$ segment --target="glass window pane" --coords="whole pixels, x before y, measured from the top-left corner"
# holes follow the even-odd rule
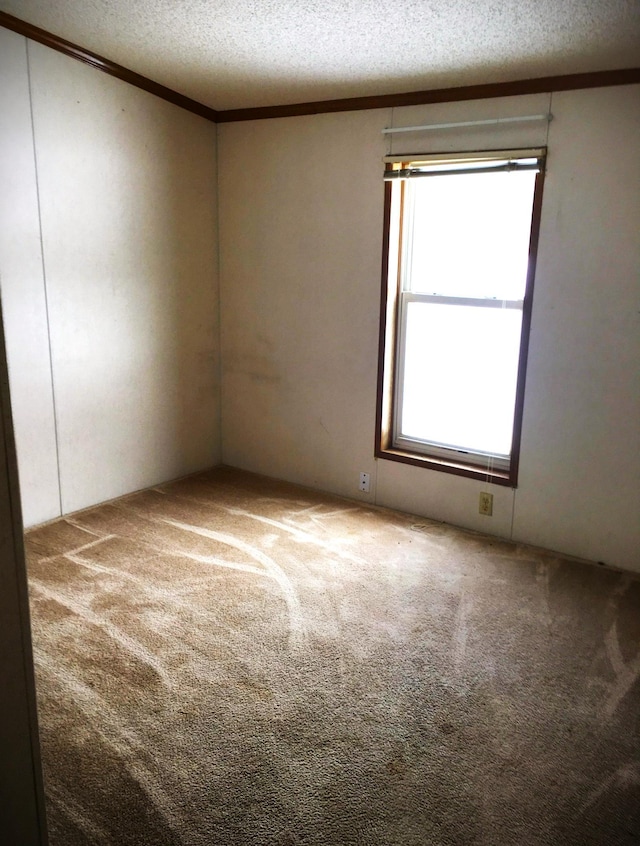
[[[506,172],[425,177],[408,180],[406,187],[409,213],[413,216],[407,231],[413,231],[406,246],[405,289],[417,292],[442,295],[522,300],[525,290],[533,197],[536,173],[532,171]]]
[[[507,456],[511,449],[522,316],[521,310],[411,302],[407,306],[405,345],[404,378],[400,388],[400,435],[456,447]]]

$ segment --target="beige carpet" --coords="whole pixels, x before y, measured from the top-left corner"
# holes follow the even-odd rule
[[[339,846],[543,846],[640,843],[640,579],[390,511],[380,510],[224,468],[121,499],[28,532],[27,543],[43,758],[52,846],[131,844],[137,846]]]

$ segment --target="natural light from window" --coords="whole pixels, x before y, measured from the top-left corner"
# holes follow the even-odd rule
[[[397,437],[438,446],[508,458],[512,441],[522,319],[522,304],[526,285],[532,209],[536,172],[528,170],[430,176],[408,180],[405,184],[401,311],[401,362],[397,401]]]

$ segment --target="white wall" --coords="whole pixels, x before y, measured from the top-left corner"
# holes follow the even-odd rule
[[[220,407],[224,412],[222,459],[229,464],[619,566],[640,570],[640,503],[638,257],[639,87],[632,86],[493,100],[220,125],[221,297],[224,378],[219,402],[216,219],[215,129],[207,121],[0,28],[1,103],[0,275],[26,525],[219,462]],[[382,222],[382,157],[386,153],[538,145],[548,141],[549,151],[529,359],[519,489],[494,487],[494,517],[477,514],[478,493],[487,484],[373,458]],[[384,138],[382,127],[546,112],[551,98],[552,123]],[[355,483],[361,470],[372,473],[372,493],[359,494]]]
[[[11,404],[15,423],[17,447],[20,455],[20,474],[23,493],[23,515],[27,524],[45,521],[60,514],[57,453],[42,251],[32,127],[26,40],[13,32],[0,28],[0,230],[0,289],[2,297],[7,348],[10,352]]]
[[[640,125],[639,86],[548,95],[220,125],[219,132],[223,406],[223,462],[233,465],[621,567],[640,570],[640,392],[636,389],[640,365],[638,175]],[[478,516],[478,494],[484,483],[373,458],[382,227],[382,156],[387,153],[540,145],[548,139],[549,150],[529,358],[519,488],[490,487],[495,497],[493,518]],[[384,127],[546,112],[551,99],[552,123],[394,137],[392,150],[380,131]],[[358,472],[371,472],[373,484],[370,495],[357,493]]]
[[[224,461],[228,464],[344,494],[352,494],[358,471],[372,469],[375,410],[370,377],[375,374],[380,265],[381,211],[377,201],[383,149],[379,129],[385,117],[374,111],[289,120],[274,120],[220,126],[220,206],[221,279],[225,280],[221,295],[223,359]]]
[[[217,277],[215,127],[207,121],[56,52],[0,28],[2,63],[2,165],[9,177],[7,193],[2,192],[1,238],[10,248],[0,263],[14,419],[26,526],[162,481],[211,466],[219,462],[218,307]]]
[[[521,464],[521,485],[515,498],[514,536],[554,549],[567,549],[588,558],[640,571],[640,85],[554,94],[549,157],[533,313]]]

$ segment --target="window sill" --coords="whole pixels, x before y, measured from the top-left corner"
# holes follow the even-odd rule
[[[516,488],[516,481],[514,469],[508,470],[493,469],[490,473],[487,469],[412,452],[405,451],[398,449],[377,447],[375,451],[376,458],[394,461],[428,469],[461,476],[508,487]]]

